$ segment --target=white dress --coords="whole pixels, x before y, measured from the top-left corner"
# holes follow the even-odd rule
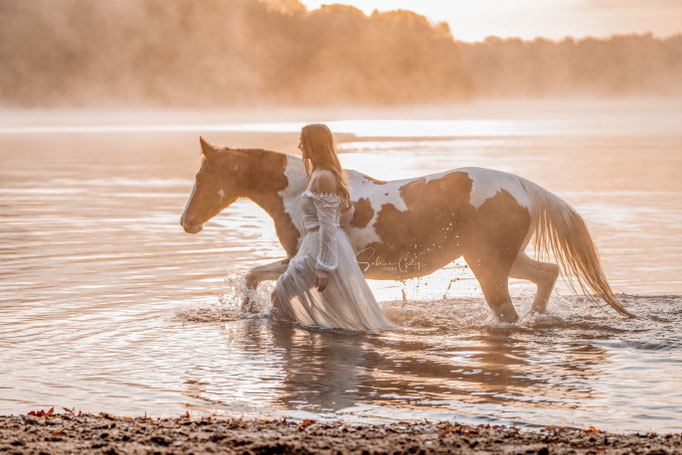
[[[287,318],[305,325],[352,330],[384,330],[393,328],[393,324],[382,313],[357,263],[353,249],[345,232],[340,228],[341,208],[341,198],[334,194],[316,194],[307,189],[300,196],[299,200],[302,208],[304,233],[297,253],[290,261],[287,271],[279,277],[274,291],[281,310]],[[325,290],[320,293],[314,285],[315,276],[318,269],[329,272],[329,281]]]

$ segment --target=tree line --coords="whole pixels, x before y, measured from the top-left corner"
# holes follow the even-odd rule
[[[0,104],[6,106],[229,106],[261,105],[382,104],[448,103],[475,97],[679,95],[682,90],[682,35],[662,39],[649,35],[616,36],[606,39],[522,40],[491,37],[480,43],[457,42],[446,23],[434,24],[408,10],[367,15],[353,7],[337,5],[309,12],[296,0],[119,0],[115,2],[94,2],[90,0],[0,0]]]

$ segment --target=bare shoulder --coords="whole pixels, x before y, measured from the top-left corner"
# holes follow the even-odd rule
[[[321,170],[312,185],[311,190],[316,193],[327,193],[336,194],[337,190],[337,186],[336,179],[334,175],[331,171]]]

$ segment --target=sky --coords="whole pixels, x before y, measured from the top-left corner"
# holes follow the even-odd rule
[[[532,39],[539,36],[554,39],[560,39],[566,36],[581,37],[589,36],[606,37],[612,34],[624,34],[652,32],[655,36],[665,37],[682,32],[682,0],[339,0],[335,1],[311,0],[300,0],[309,10],[319,8],[321,4],[342,3],[354,6],[369,14],[375,9],[382,11],[405,9],[424,15],[432,22],[448,22],[455,39],[466,41],[480,41],[491,35]]]

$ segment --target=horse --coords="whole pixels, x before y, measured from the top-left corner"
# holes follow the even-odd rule
[[[382,181],[353,170],[346,170],[354,209],[351,219],[343,227],[356,253],[357,261],[366,278],[385,280],[403,280],[427,275],[463,256],[479,283],[488,305],[500,322],[515,322],[519,318],[508,292],[508,277],[528,280],[538,285],[531,312],[544,313],[555,283],[560,273],[569,278],[569,285],[595,301],[589,290],[623,316],[635,317],[619,303],[606,279],[594,244],[582,218],[568,203],[529,180],[512,174],[484,168],[458,168],[439,173],[402,180]],[[200,137],[202,160],[193,189],[180,220],[186,233],[197,234],[204,224],[239,198],[248,198],[265,210],[273,219],[277,236],[287,255],[287,259],[252,268],[246,275],[247,289],[255,290],[261,281],[277,279],[286,269],[290,258],[295,255],[302,232],[302,213],[297,200],[307,185],[307,177],[299,157],[261,149],[238,149],[215,147]],[[524,252],[533,237],[535,250],[545,256],[550,252],[559,265],[532,259]]]

